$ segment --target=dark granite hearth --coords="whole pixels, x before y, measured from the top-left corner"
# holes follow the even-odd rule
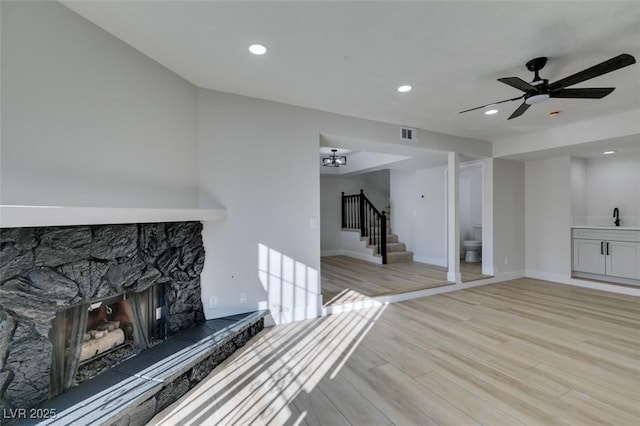
[[[264,328],[264,318],[269,311],[260,311],[205,321],[179,333],[156,346],[77,386],[37,407],[41,413],[55,412],[56,419],[20,419],[10,424],[14,425],[108,425],[127,426],[144,425],[156,414],[177,400],[204,378],[217,366]]]

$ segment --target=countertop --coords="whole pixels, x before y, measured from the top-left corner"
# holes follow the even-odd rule
[[[640,230],[640,227],[633,227],[619,226],[621,227],[602,225],[575,225],[570,227],[573,229],[583,229],[606,230],[610,230],[631,231],[636,231]]]

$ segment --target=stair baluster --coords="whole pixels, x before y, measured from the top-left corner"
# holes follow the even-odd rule
[[[342,206],[341,210],[342,220],[342,228],[349,229],[359,229],[361,237],[366,237],[369,245],[375,247],[376,253],[382,257],[382,264],[387,264],[386,227],[386,217],[384,211],[380,212],[369,200],[361,189],[359,194],[351,195],[346,195],[342,191]]]

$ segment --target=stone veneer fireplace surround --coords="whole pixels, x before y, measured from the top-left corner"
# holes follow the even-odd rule
[[[0,241],[0,405],[4,408],[16,407],[23,408],[35,405],[51,396],[52,343],[49,334],[56,315],[68,308],[85,305],[116,295],[139,293],[157,285],[164,286],[166,293],[166,322],[171,332],[182,330],[204,319],[200,297],[200,275],[204,261],[204,251],[201,234],[202,226],[200,222],[180,222],[96,225],[19,227],[9,228],[3,216]],[[9,219],[9,223],[20,222]],[[8,210],[3,206],[3,214]]]

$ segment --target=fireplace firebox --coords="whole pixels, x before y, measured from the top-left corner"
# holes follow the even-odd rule
[[[139,293],[125,293],[72,307],[58,312],[49,333],[49,338],[52,343],[52,364],[51,389],[54,394],[81,383],[115,366],[121,362],[162,341],[168,337],[168,325],[165,319],[167,309],[164,289],[164,285],[156,285]]]

